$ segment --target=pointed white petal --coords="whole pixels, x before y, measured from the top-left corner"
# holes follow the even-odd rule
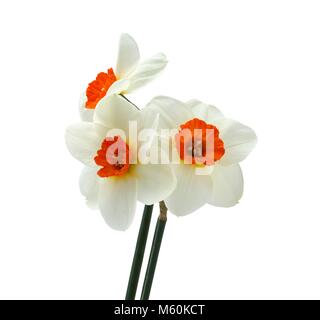
[[[116,70],[116,75],[118,79],[122,79],[124,78],[134,70],[138,63],[140,58],[139,49],[137,44],[133,38],[130,35],[126,34],[122,34],[120,38],[118,56]]]
[[[163,200],[169,196],[176,187],[176,180],[175,176],[172,171],[172,169],[169,165],[155,164],[141,164],[136,166],[135,171],[135,176],[137,177],[138,187],[138,200],[143,203],[149,205],[159,202]]]
[[[123,231],[127,229],[132,223],[136,208],[137,194],[137,179],[124,177],[113,177],[101,179],[99,187],[99,209],[106,223],[112,228],[116,230]]]
[[[89,207],[94,209],[98,207],[98,201],[99,183],[99,179],[100,179],[97,174],[97,168],[85,167],[82,171],[80,176],[79,183],[80,190],[83,196],[86,198],[87,204]]]
[[[250,152],[252,151],[256,144],[257,138],[255,132],[250,128],[238,122],[228,119],[219,120],[216,124],[218,129],[220,133],[220,138],[224,141],[225,152],[224,156],[219,160],[219,164],[224,165],[228,165],[237,163],[245,159]]]
[[[97,151],[100,147],[103,140],[105,136],[106,130],[103,126],[89,122],[81,122],[70,126],[66,129],[65,138],[66,144],[68,149],[73,156],[80,161],[85,164],[91,166],[95,166],[94,159]]]
[[[214,124],[217,120],[224,118],[224,117],[222,113],[219,109],[212,105],[209,105],[198,100],[191,100],[186,103],[190,108],[195,116],[196,117],[210,124]]]
[[[148,118],[153,119],[157,113],[160,115],[159,122],[159,128],[161,129],[165,128],[166,129],[178,129],[181,124],[183,124],[194,117],[189,107],[188,107],[182,102],[172,98],[163,96],[158,96],[151,100],[148,104],[143,110],[144,115],[145,119],[145,122],[148,122]]]
[[[149,113],[147,118],[145,115],[144,109],[139,113],[139,117],[137,117],[137,130],[139,133],[137,144],[138,149],[142,148],[141,147],[145,150],[150,150],[154,144],[157,149],[160,144],[157,140],[159,139],[159,131],[158,133],[160,115],[155,113]]]
[[[130,85],[126,92],[131,92],[145,85],[154,79],[166,66],[168,61],[165,55],[161,53],[159,53],[146,60],[139,63],[135,69],[129,76],[130,81]]]
[[[197,175],[195,171],[195,166],[191,165],[181,164],[179,165],[175,165],[173,166],[177,179],[177,187],[173,192],[165,201],[169,211],[178,216],[183,216],[189,214],[198,209],[202,206],[207,203],[211,195],[212,191],[212,183],[211,179],[209,175]]]
[[[87,93],[83,93],[80,98],[79,105],[79,111],[81,120],[84,121],[92,122],[93,119],[94,109],[89,109],[85,107],[87,99],[86,94]]]
[[[130,84],[130,81],[126,79],[121,79],[116,81],[110,86],[110,87],[107,92],[107,96],[109,96],[115,94],[120,94],[125,92],[128,88]]]
[[[243,193],[243,178],[241,169],[238,164],[233,164],[235,165],[225,166],[215,165],[211,178],[213,182],[213,188],[210,200],[209,199],[208,203],[219,207],[229,207],[233,206],[238,203]]]
[[[130,119],[131,120],[135,120],[139,115],[139,110],[124,98],[118,95],[113,95],[101,99],[96,107],[94,117],[94,122],[99,123],[109,128],[114,129],[120,129],[124,131],[127,136]]]

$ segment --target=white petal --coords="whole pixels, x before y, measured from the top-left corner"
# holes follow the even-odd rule
[[[194,117],[189,107],[188,107],[182,102],[172,98],[163,96],[159,96],[151,100],[148,104],[143,110],[144,115],[146,123],[149,116],[151,120],[154,119],[155,115],[158,114],[160,115],[159,124],[159,128],[174,129],[178,129],[181,124],[183,124]]]
[[[209,105],[200,101],[196,100],[191,100],[186,103],[190,108],[195,116],[196,117],[210,124],[214,124],[217,120],[224,118],[223,114],[222,113],[219,109],[212,105]]]
[[[211,176],[213,183],[213,187],[211,199],[207,202],[215,206],[222,207],[229,207],[233,206],[237,204],[243,193],[243,178],[241,169],[238,164],[233,164],[235,165],[225,166],[215,165],[213,172]]]
[[[124,98],[118,95],[113,95],[101,99],[96,107],[94,117],[94,121],[112,129],[119,129],[123,130],[126,134],[128,133],[129,123],[130,120],[135,120],[139,115],[139,110]]]
[[[146,113],[143,111],[146,109],[142,109],[139,113],[139,115],[137,118],[137,130],[140,136],[142,133],[144,137],[138,136],[137,146],[139,150],[142,145],[145,150],[150,149],[157,141],[155,140],[159,139],[159,131],[158,133],[159,125],[159,121],[160,117],[159,114],[153,113],[154,112]],[[158,146],[157,144],[156,147]]]
[[[175,165],[173,166],[177,179],[177,187],[173,192],[165,201],[168,208],[172,213],[178,216],[183,216],[189,214],[198,209],[202,206],[207,203],[211,195],[212,191],[212,183],[211,179],[209,175],[197,175],[195,171],[196,167],[192,165],[181,164],[179,165]]]
[[[87,96],[86,98],[86,93],[83,93],[80,98],[79,105],[79,111],[81,120],[84,121],[92,122],[93,119],[94,109],[89,109],[84,106],[86,106]]]
[[[100,179],[97,174],[97,168],[85,167],[82,171],[80,176],[79,183],[80,190],[82,194],[86,198],[87,204],[90,208],[97,208],[98,206],[99,179]]]
[[[116,81],[115,81],[110,87],[107,92],[107,96],[109,96],[115,94],[120,94],[126,91],[128,88],[130,84],[130,81],[126,79],[121,79]]]
[[[116,70],[116,75],[118,79],[122,79],[124,78],[130,73],[134,70],[138,63],[140,58],[139,49],[136,42],[135,41],[130,35],[126,34],[122,34],[120,38],[118,56]]]
[[[176,180],[175,176],[172,171],[172,168],[168,165],[154,164],[136,165],[135,172],[135,176],[137,177],[138,187],[138,200],[143,203],[148,205],[156,203],[161,201],[168,197],[176,187]]]
[[[130,81],[130,85],[126,92],[131,92],[145,85],[154,79],[166,66],[168,61],[165,55],[161,53],[159,53],[144,61],[139,63],[133,72],[129,76]]]
[[[224,165],[228,165],[237,163],[245,159],[255,146],[257,141],[256,133],[250,128],[235,121],[228,119],[224,119],[220,121],[217,121],[216,125],[220,133],[220,138],[224,141],[225,152],[224,156],[219,160],[219,164]]]
[[[124,177],[113,177],[102,179],[100,180],[99,193],[99,208],[106,223],[112,228],[116,230],[123,231],[127,229],[132,223],[136,208],[137,194],[137,179]]]
[[[66,129],[65,138],[66,144],[68,149],[73,156],[80,161],[85,164],[90,166],[94,166],[94,158],[97,151],[100,147],[103,140],[105,136],[106,128],[100,125],[89,122],[81,122],[70,126]]]

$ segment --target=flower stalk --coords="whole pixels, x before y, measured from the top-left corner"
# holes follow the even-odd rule
[[[145,205],[137,240],[136,247],[132,264],[128,285],[125,300],[134,300],[135,298],[138,284],[144,255],[150,225],[152,214],[153,209],[153,205]]]
[[[151,249],[147,268],[144,281],[141,297],[141,300],[148,300],[149,298],[155,272],[159,254],[161,246],[163,236],[167,220],[167,208],[163,200],[159,203],[160,209],[160,214],[158,218],[155,231],[152,245]]]

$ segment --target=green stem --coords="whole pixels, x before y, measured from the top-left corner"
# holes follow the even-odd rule
[[[162,200],[160,203],[160,214],[158,218],[155,231],[152,245],[151,249],[147,268],[144,281],[141,297],[141,300],[148,300],[149,298],[155,272],[161,245],[167,219],[167,209],[164,202]]]
[[[153,205],[145,205],[141,222],[138,236],[134,255],[129,279],[127,289],[125,300],[134,300],[135,298],[138,284],[142,265],[148,235],[153,209]],[[120,94],[121,98],[122,97],[130,103],[137,109],[140,110],[137,106],[124,95]]]
[[[153,205],[145,205],[140,227],[136,245],[134,256],[131,269],[126,295],[126,300],[134,300],[135,298],[138,284],[144,255],[146,245],[153,209]]]
[[[136,109],[140,110],[137,105],[136,105],[125,96],[126,95],[120,94],[121,98],[122,97],[127,101],[133,105]]]

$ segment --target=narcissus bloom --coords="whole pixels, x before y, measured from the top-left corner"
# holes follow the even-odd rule
[[[216,107],[194,100],[186,103],[167,97],[156,97],[149,103],[145,109],[150,115],[159,114],[159,127],[167,129],[177,129],[172,144],[173,155],[178,159],[177,164],[172,164],[177,180],[177,186],[173,193],[164,200],[170,211],[178,216],[182,216],[191,213],[207,203],[221,207],[230,207],[237,204],[243,193],[243,178],[241,169],[238,163],[246,158],[255,145],[257,139],[253,130],[248,127],[237,122],[226,118]],[[182,134],[185,130],[189,131],[189,137]],[[211,134],[206,134],[206,129]]]
[[[124,94],[129,93],[145,85],[155,78],[167,65],[167,60],[165,54],[159,53],[144,61],[140,61],[140,55],[138,46],[134,39],[129,34],[122,34],[120,38],[118,56],[115,71],[113,68],[109,68],[106,72],[100,72],[95,79],[88,86],[85,93],[81,96],[80,103],[80,115],[82,120],[87,121],[92,121],[93,117],[93,111],[96,107],[99,101],[106,95],[119,94]]]
[[[137,200],[145,204],[154,204],[169,196],[176,186],[176,179],[169,165],[153,164],[143,164],[139,161],[133,162],[129,161],[130,156],[134,157],[144,145],[138,141],[131,141],[129,133],[129,121],[136,121],[138,133],[145,128],[144,113],[138,110],[129,102],[119,95],[113,95],[102,99],[95,110],[93,122],[82,122],[72,125],[67,128],[65,137],[67,146],[72,155],[86,165],[80,177],[80,192],[85,196],[90,207],[98,207],[108,225],[117,230],[126,230],[130,225],[134,216]],[[150,151],[154,147],[152,143],[148,143]]]

